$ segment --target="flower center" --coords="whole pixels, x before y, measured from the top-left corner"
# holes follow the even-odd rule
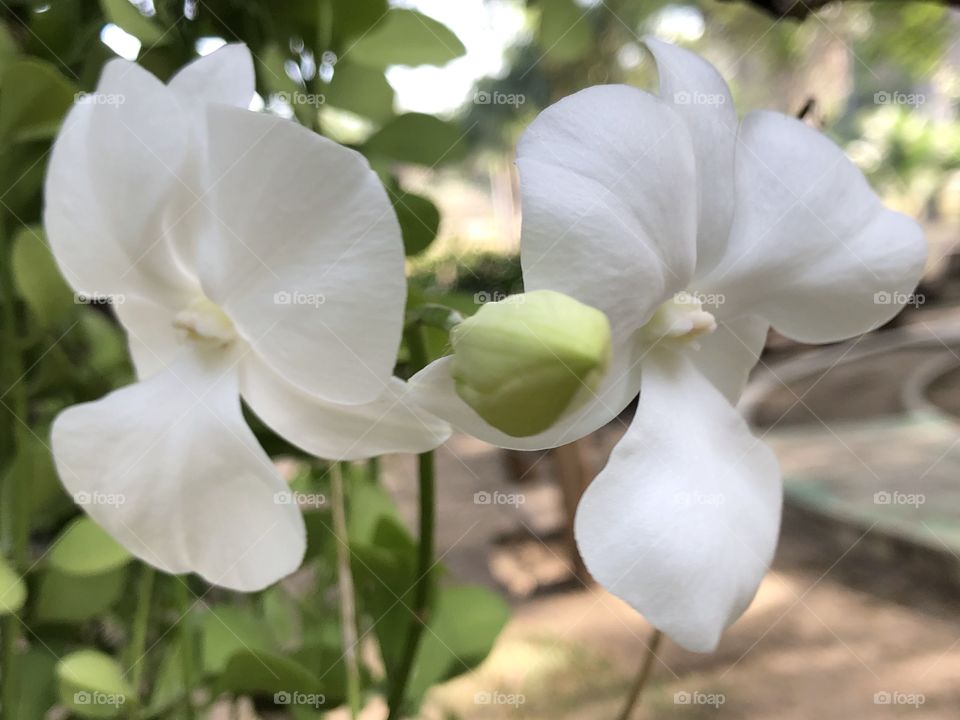
[[[650,341],[658,341],[666,339],[684,341],[693,341],[699,336],[713,332],[717,326],[714,316],[709,312],[703,310],[701,302],[695,295],[688,292],[682,292],[676,294],[658,308],[642,330]]]
[[[227,345],[236,338],[237,334],[233,323],[226,313],[217,305],[205,297],[200,297],[192,302],[189,306],[176,315],[173,322],[174,326],[185,331],[190,340],[210,342],[219,345]]]

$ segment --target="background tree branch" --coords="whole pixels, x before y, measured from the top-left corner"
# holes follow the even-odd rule
[[[750,4],[760,8],[778,18],[789,17],[802,20],[814,12],[834,2],[839,2],[843,0],[745,0]],[[960,7],[960,0],[932,0],[952,7]],[[724,2],[732,2],[736,0],[720,0]]]

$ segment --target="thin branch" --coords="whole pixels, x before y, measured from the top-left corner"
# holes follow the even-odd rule
[[[777,18],[793,18],[799,20],[805,19],[812,13],[817,11],[830,4],[842,2],[844,0],[743,0],[746,2],[767,12]],[[916,2],[938,2],[947,6],[960,8],[960,0],[912,0]],[[719,0],[723,2],[734,2],[740,0]]]

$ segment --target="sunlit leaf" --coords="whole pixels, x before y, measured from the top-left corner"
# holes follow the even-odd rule
[[[22,607],[27,597],[27,588],[21,576],[4,558],[0,556],[0,616],[18,612]]]
[[[39,227],[33,226],[28,228],[21,228],[14,237],[13,243],[12,260],[17,290],[26,302],[38,322],[44,327],[53,328],[64,326],[76,309],[73,291],[64,279],[45,240],[45,236]]]
[[[135,693],[128,683],[120,666],[113,658],[96,650],[84,649],[63,657],[57,664],[56,671],[60,700],[62,704],[78,716],[86,718],[113,718],[130,712],[130,705],[135,704],[137,699]]]
[[[99,575],[81,576],[66,575],[54,570],[48,570],[43,573],[38,586],[34,617],[37,622],[67,623],[84,621],[102,613],[112,607],[121,597],[124,589],[125,577],[123,568]]]
[[[80,576],[100,575],[122,567],[132,560],[132,555],[89,517],[81,516],[69,525],[54,542],[48,557],[48,561],[51,567],[65,575]]]
[[[22,141],[51,138],[55,135],[64,115],[74,102],[77,90],[73,83],[66,78],[50,63],[34,59],[24,59],[13,62],[4,69],[0,85],[4,89],[0,98],[0,142]]]
[[[382,68],[392,65],[442,65],[465,54],[465,47],[456,35],[442,23],[414,10],[394,8],[368,32],[357,40],[349,50],[348,56],[351,61]]]
[[[593,44],[593,32],[587,17],[588,10],[579,6],[574,0],[546,0],[543,4],[537,39],[545,63],[559,64],[573,62],[587,54]]]
[[[420,113],[407,113],[394,118],[369,139],[363,148],[364,153],[370,157],[382,157],[398,162],[410,163],[433,166],[462,159],[467,150],[462,130],[457,124],[442,120],[434,116]]]
[[[393,115],[394,91],[388,82],[381,69],[368,67],[359,64],[347,62],[338,62],[331,82],[324,91],[326,105],[346,110],[379,122],[385,121]]]

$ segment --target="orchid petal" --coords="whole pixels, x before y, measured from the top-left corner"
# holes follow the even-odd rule
[[[884,207],[863,176],[838,147],[821,134],[794,119],[771,112],[753,112],[742,121],[736,164],[737,206],[726,256],[718,267],[698,285],[703,291],[723,293],[741,309],[763,315],[778,331],[798,341],[818,343],[835,341],[875,329],[889,320],[907,302],[922,273],[927,253],[923,232],[912,219]]]
[[[247,45],[240,43],[230,43],[207,55],[192,61],[175,74],[169,82],[169,86],[181,99],[184,105],[218,103],[247,109],[255,93],[255,76],[253,59]]]
[[[758,316],[747,315],[729,320],[718,319],[717,329],[711,333],[697,338],[698,349],[690,356],[696,366],[734,406],[738,402],[751,371],[758,362],[766,342],[770,324]]]
[[[778,535],[782,489],[777,461],[771,450],[751,434],[743,418],[683,354],[658,349],[645,360],[643,385],[637,414],[625,436],[614,449],[606,466],[582,497],[575,520],[576,540],[588,569],[600,584],[632,605],[654,625],[687,649],[708,653],[716,647],[721,633],[748,607],[772,559]]]
[[[722,254],[732,221],[734,206],[734,162],[738,121],[731,94],[725,80],[710,63],[698,55],[683,48],[649,37],[643,40],[656,61],[659,79],[659,96],[683,118],[691,136],[696,162],[696,177],[699,200],[697,235],[697,274],[703,274],[716,265]]]
[[[205,203],[210,212],[210,231],[199,248],[198,270],[207,296],[225,311],[260,358],[286,381],[313,395],[335,402],[354,404],[372,401],[384,390],[392,372],[401,335],[406,291],[403,248],[399,225],[383,186],[362,156],[285,119],[221,106],[209,108],[211,189]]]
[[[407,384],[397,378],[390,378],[385,391],[372,402],[360,405],[338,405],[311,397],[285,381],[257,358],[247,357],[242,364],[241,383],[243,396],[260,419],[285,439],[316,456],[338,461],[363,459],[394,452],[415,453],[428,452],[441,444],[451,435],[449,426],[416,406],[410,396]]]
[[[695,165],[692,145],[683,119],[665,103],[644,91],[622,85],[592,86],[564,99],[543,111],[526,130],[518,146],[523,215],[521,256],[526,290],[553,289],[607,313],[615,342],[624,342],[647,321],[660,303],[686,287],[694,268],[697,207]]]
[[[163,208],[173,197],[188,191],[178,177],[188,151],[189,124],[173,93],[147,71],[133,63],[118,59],[107,63],[94,95],[72,107],[54,144],[46,178],[44,222],[54,256],[65,277],[76,290],[90,295],[117,296],[137,293],[162,303],[190,295],[197,283],[178,261],[164,223]]]
[[[243,420],[239,401],[236,359],[226,350],[204,352],[196,348],[184,353],[172,367],[147,380],[122,388],[95,402],[72,406],[58,416],[52,430],[53,454],[62,482],[93,518],[134,555],[168,573],[196,572],[212,584],[242,591],[257,591],[296,570],[305,551],[305,530],[298,508],[277,498],[286,496],[287,487]]]

